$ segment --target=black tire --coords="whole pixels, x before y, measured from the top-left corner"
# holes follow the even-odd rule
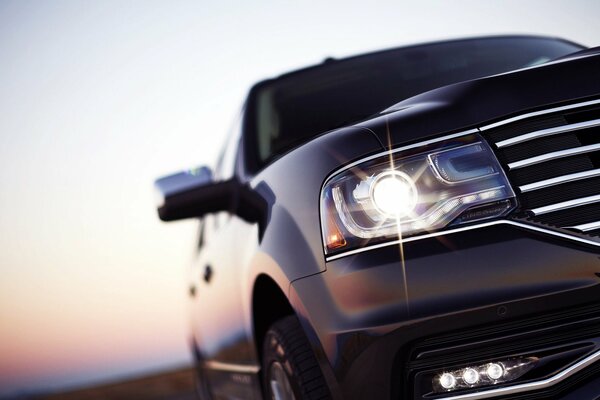
[[[263,387],[266,400],[275,400],[272,381],[279,371],[284,371],[294,396],[295,400],[324,400],[331,399],[330,393],[315,356],[296,316],[289,316],[281,319],[272,324],[265,337],[263,345],[262,370]]]
[[[212,396],[211,396],[208,384],[205,375],[202,371],[200,366],[197,363],[195,367],[194,376],[195,394],[197,399],[202,400],[212,400]]]

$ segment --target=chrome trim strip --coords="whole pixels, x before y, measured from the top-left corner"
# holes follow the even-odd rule
[[[505,387],[478,391],[478,392],[452,396],[440,397],[439,400],[475,400],[507,395],[546,388],[554,385],[562,381],[580,371],[595,362],[600,358],[600,350],[599,350],[560,372],[548,378],[542,380]]]
[[[541,215],[565,209],[572,208],[593,203],[600,202],[600,195],[590,196],[566,201],[532,209],[529,210],[535,215]]]
[[[590,105],[600,104],[600,99],[578,103],[549,109],[545,109],[540,111],[532,112],[524,114],[514,117],[503,120],[495,123],[489,124],[480,128],[481,132],[487,130],[500,126],[532,117],[557,112],[583,107]]]
[[[496,220],[479,224],[448,230],[402,239],[392,241],[378,244],[357,249],[331,256],[325,258],[327,262],[333,261],[344,257],[385,247],[392,246],[424,239],[451,234],[498,225],[510,225],[541,233],[542,233],[589,245],[600,247],[600,241],[595,241],[547,229],[510,220]]]
[[[558,185],[564,183],[580,180],[588,178],[600,176],[600,169],[593,169],[595,170],[590,170],[561,176],[540,181],[520,186],[519,189],[522,193],[528,192],[551,186]]]
[[[445,140],[477,133],[517,121],[536,116],[578,108],[585,107],[591,105],[600,104],[600,99],[583,102],[524,114],[480,127],[420,142],[394,149],[381,152],[371,156],[361,159],[336,170],[329,174],[324,181],[321,187],[320,194],[321,195],[324,187],[332,177],[342,172],[359,164],[379,157]],[[332,261],[350,255],[392,245],[448,234],[465,230],[500,224],[506,224],[518,226],[531,230],[541,232],[571,240],[585,243],[596,246],[600,246],[600,242],[596,242],[529,225],[506,220],[500,220],[468,227],[449,230],[388,242],[349,251],[332,256],[325,255],[326,262]]]
[[[577,147],[553,152],[525,159],[508,164],[509,169],[512,170],[529,166],[531,165],[540,163],[559,158],[562,158],[574,155],[582,154],[600,150],[600,142],[599,144],[595,144]]]
[[[319,199],[322,199],[324,188],[332,178],[345,171],[355,166],[374,159],[385,156],[390,156],[395,153],[418,147],[424,146],[438,142],[459,137],[475,134],[479,134],[479,130],[476,128],[444,136],[423,141],[401,147],[383,151],[367,157],[363,158],[337,169],[330,173],[322,183],[319,194]],[[320,220],[323,221],[323,211],[319,205],[319,210]],[[321,237],[325,247],[325,238],[323,236],[323,231],[321,228]],[[328,260],[325,248],[324,247],[326,260]],[[336,256],[337,257],[348,253],[344,253]],[[486,142],[483,138],[482,141]]]
[[[594,119],[596,120],[585,121],[577,123],[551,128],[544,129],[524,134],[495,143],[498,148],[501,148],[510,146],[538,138],[545,137],[587,128],[598,126],[600,125],[600,119]]]
[[[595,221],[597,222],[592,222],[579,225],[566,227],[566,228],[579,230],[585,232],[597,229],[600,229],[600,221]]]
[[[215,370],[225,371],[235,373],[255,374],[259,372],[260,367],[255,365],[245,365],[226,363],[215,361],[206,361],[202,364],[207,368]]]

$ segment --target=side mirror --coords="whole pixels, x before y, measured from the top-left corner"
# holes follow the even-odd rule
[[[160,219],[164,221],[172,221],[190,218],[201,217],[207,214],[223,211],[228,211],[241,217],[249,222],[263,222],[266,215],[267,206],[266,202],[261,196],[246,185],[242,185],[236,178],[223,181],[215,181],[211,170],[205,166],[160,178],[154,183],[159,195],[158,214]]]

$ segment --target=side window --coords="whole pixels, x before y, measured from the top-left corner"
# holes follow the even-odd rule
[[[244,111],[243,109],[237,115],[230,130],[227,135],[227,139],[218,161],[215,171],[215,178],[218,180],[227,180],[235,175],[237,161],[238,149],[241,137],[241,129]],[[210,232],[212,229],[217,230],[229,220],[231,216],[226,212],[220,212],[214,216],[214,229],[212,224],[207,223],[203,234],[210,236]]]
[[[235,170],[239,145],[241,136],[241,123],[243,115],[243,109],[236,117],[232,126],[228,133],[226,142],[219,159],[215,174],[218,179],[227,179],[231,177],[235,174]]]

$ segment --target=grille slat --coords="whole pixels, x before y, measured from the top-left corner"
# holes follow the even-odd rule
[[[593,196],[599,193],[600,181],[600,176],[592,179],[583,179],[565,183],[560,185],[523,193],[520,196],[520,203],[523,208],[531,210],[537,208],[574,200]]]
[[[520,208],[515,212],[516,216],[524,217],[531,221],[559,228],[568,229],[592,236],[597,236],[600,231],[600,120],[600,99],[582,103],[580,108],[575,104],[513,118],[506,123],[499,123],[482,128],[483,134],[491,143],[513,186],[518,189],[518,197]]]
[[[534,165],[526,168],[515,170],[508,173],[509,179],[518,186],[535,182],[546,179],[555,178],[567,174],[582,172],[593,169],[594,165],[586,154],[565,159],[559,159],[546,162],[546,163]]]
[[[582,206],[577,209],[577,213],[573,213],[573,209],[568,209],[555,212],[543,216],[545,224],[557,227],[567,227],[575,225],[579,225],[590,222],[600,220],[600,203],[593,203],[593,204]],[[538,220],[535,218],[529,218],[533,221]]]
[[[573,208],[581,206],[600,202],[600,195],[590,196],[566,201],[536,208],[530,210],[534,216],[537,216],[545,214],[556,211]]]
[[[518,146],[513,146],[505,148],[501,151],[504,157],[503,161],[507,163],[511,163],[531,157],[540,155],[556,151],[572,148],[579,147],[583,145],[576,134],[571,133],[569,134],[556,136],[532,141],[524,143]]]
[[[592,231],[598,229],[600,229],[600,219],[599,221],[595,221],[590,223],[583,224],[569,227],[567,228],[575,229],[583,232]]]
[[[568,123],[562,115],[554,115],[549,117],[531,120],[525,120],[519,123],[509,125],[500,129],[496,129],[492,127],[488,134],[489,138],[492,142],[497,142],[532,131],[541,130],[561,126]]]
[[[578,147],[552,152],[529,158],[521,160],[508,164],[508,168],[512,170],[525,167],[531,165],[542,163],[551,160],[568,157],[576,155],[595,152],[600,150],[600,144],[594,144]]]
[[[595,119],[595,120],[576,123],[557,127],[540,130],[528,133],[495,143],[497,147],[500,148],[511,146],[524,142],[539,138],[560,134],[593,127],[600,126],[600,119]]]
[[[577,173],[564,175],[557,177],[535,182],[525,185],[519,187],[520,192],[524,193],[541,189],[565,183],[579,180],[583,179],[596,177],[600,176],[600,169],[595,169]]]

